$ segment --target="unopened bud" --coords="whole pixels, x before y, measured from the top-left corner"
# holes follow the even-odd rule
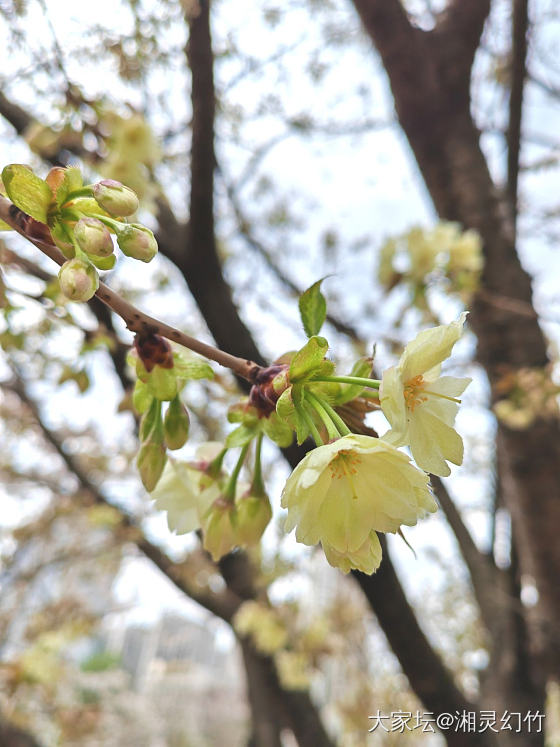
[[[76,224],[74,230],[75,237],[81,249],[89,255],[106,258],[111,255],[114,249],[112,240],[108,229],[100,220],[89,217],[82,217]]]
[[[165,441],[169,449],[173,450],[181,448],[186,442],[189,434],[190,421],[188,412],[180,400],[179,396],[176,396],[170,403],[165,415],[164,422],[164,433]]]
[[[99,278],[95,267],[90,263],[80,258],[74,258],[65,262],[60,271],[58,276],[61,290],[66,297],[73,301],[88,301],[95,293],[99,286]]]
[[[117,181],[108,179],[100,182],[93,186],[93,194],[96,201],[99,205],[111,215],[117,217],[126,217],[132,215],[137,211],[139,204],[138,198],[134,191]]]
[[[125,255],[146,262],[151,261],[158,251],[158,247],[157,242],[152,231],[141,224],[124,224],[117,232],[117,241],[120,248]]]
[[[154,490],[163,472],[167,459],[167,455],[164,445],[156,439],[150,439],[142,444],[139,451],[137,459],[137,465],[143,485],[149,493]]]
[[[222,557],[228,553],[238,544],[235,527],[237,518],[234,504],[222,497],[215,500],[203,518],[202,524],[203,534],[203,546],[211,555],[214,561],[218,561]]]
[[[252,546],[257,544],[261,538],[272,517],[272,511],[268,497],[247,494],[236,500],[237,518],[237,537],[239,544],[246,546]]]

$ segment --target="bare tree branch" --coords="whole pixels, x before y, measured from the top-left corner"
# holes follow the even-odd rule
[[[523,98],[526,74],[528,15],[528,0],[512,0],[513,4],[512,24],[511,75],[509,106],[509,119],[507,133],[507,144],[508,152],[507,191],[512,208],[514,227],[517,219],[518,185],[521,142],[521,128],[523,104]]]

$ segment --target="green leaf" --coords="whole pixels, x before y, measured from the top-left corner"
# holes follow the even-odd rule
[[[318,335],[326,318],[327,308],[325,298],[321,292],[321,284],[325,278],[322,278],[311,286],[300,296],[299,303],[300,314],[304,329],[308,337]]]
[[[188,359],[177,353],[174,353],[174,371],[176,376],[182,379],[214,379],[214,372],[211,366],[205,361],[201,359]]]
[[[288,423],[281,419],[274,411],[269,417],[261,420],[263,430],[267,437],[276,443],[281,448],[286,448],[293,442],[293,430]]]
[[[256,434],[256,429],[247,427],[246,425],[241,425],[235,429],[227,436],[225,445],[229,448],[243,447],[252,441]]]
[[[2,178],[8,197],[18,208],[38,221],[46,224],[48,209],[53,197],[50,189],[46,182],[38,177],[24,165],[12,164],[3,168]]]
[[[290,381],[294,382],[308,377],[316,371],[321,365],[328,348],[328,343],[325,338],[317,336],[312,336],[308,341],[305,346],[294,355],[291,362],[289,372]]]

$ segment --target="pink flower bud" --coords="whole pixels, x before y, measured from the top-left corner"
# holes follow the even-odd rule
[[[124,217],[132,215],[137,211],[139,204],[138,199],[134,191],[117,181],[108,179],[101,181],[93,186],[93,195],[98,204],[109,214],[118,217]]]
[[[58,276],[61,290],[66,297],[73,301],[87,301],[94,295],[99,286],[99,278],[96,270],[92,264],[80,258],[74,258],[65,262],[60,271]]]
[[[114,249],[112,240],[108,229],[102,222],[97,219],[89,217],[82,217],[76,224],[74,230],[75,237],[80,247],[86,253],[98,257],[107,257],[111,255]]]
[[[157,254],[158,248],[156,240],[152,231],[145,227],[139,224],[127,224],[122,226],[117,232],[117,241],[119,246],[125,255],[148,263]]]

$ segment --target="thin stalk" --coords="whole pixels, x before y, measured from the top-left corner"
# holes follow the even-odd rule
[[[307,390],[305,392],[305,397],[308,402],[313,408],[318,415],[325,426],[330,440],[337,440],[342,434],[338,431],[337,427],[326,410],[322,401],[317,398],[314,394]]]
[[[304,406],[301,412],[316,444],[316,446],[320,446],[324,445],[324,443],[310,413],[307,408],[307,404],[304,400]]]
[[[351,432],[347,425],[341,417],[335,410],[326,400],[322,400],[321,403],[325,410],[332,420],[337,428],[340,432],[342,436],[351,434]]]
[[[233,503],[235,498],[235,494],[238,477],[246,457],[250,445],[249,443],[242,447],[238,460],[231,475],[225,490],[224,493],[224,497],[229,501]]]
[[[381,380],[370,379],[362,377],[346,376],[327,376],[323,377],[312,378],[314,382],[332,382],[349,384],[358,385],[371,388],[378,389],[381,383]]]

